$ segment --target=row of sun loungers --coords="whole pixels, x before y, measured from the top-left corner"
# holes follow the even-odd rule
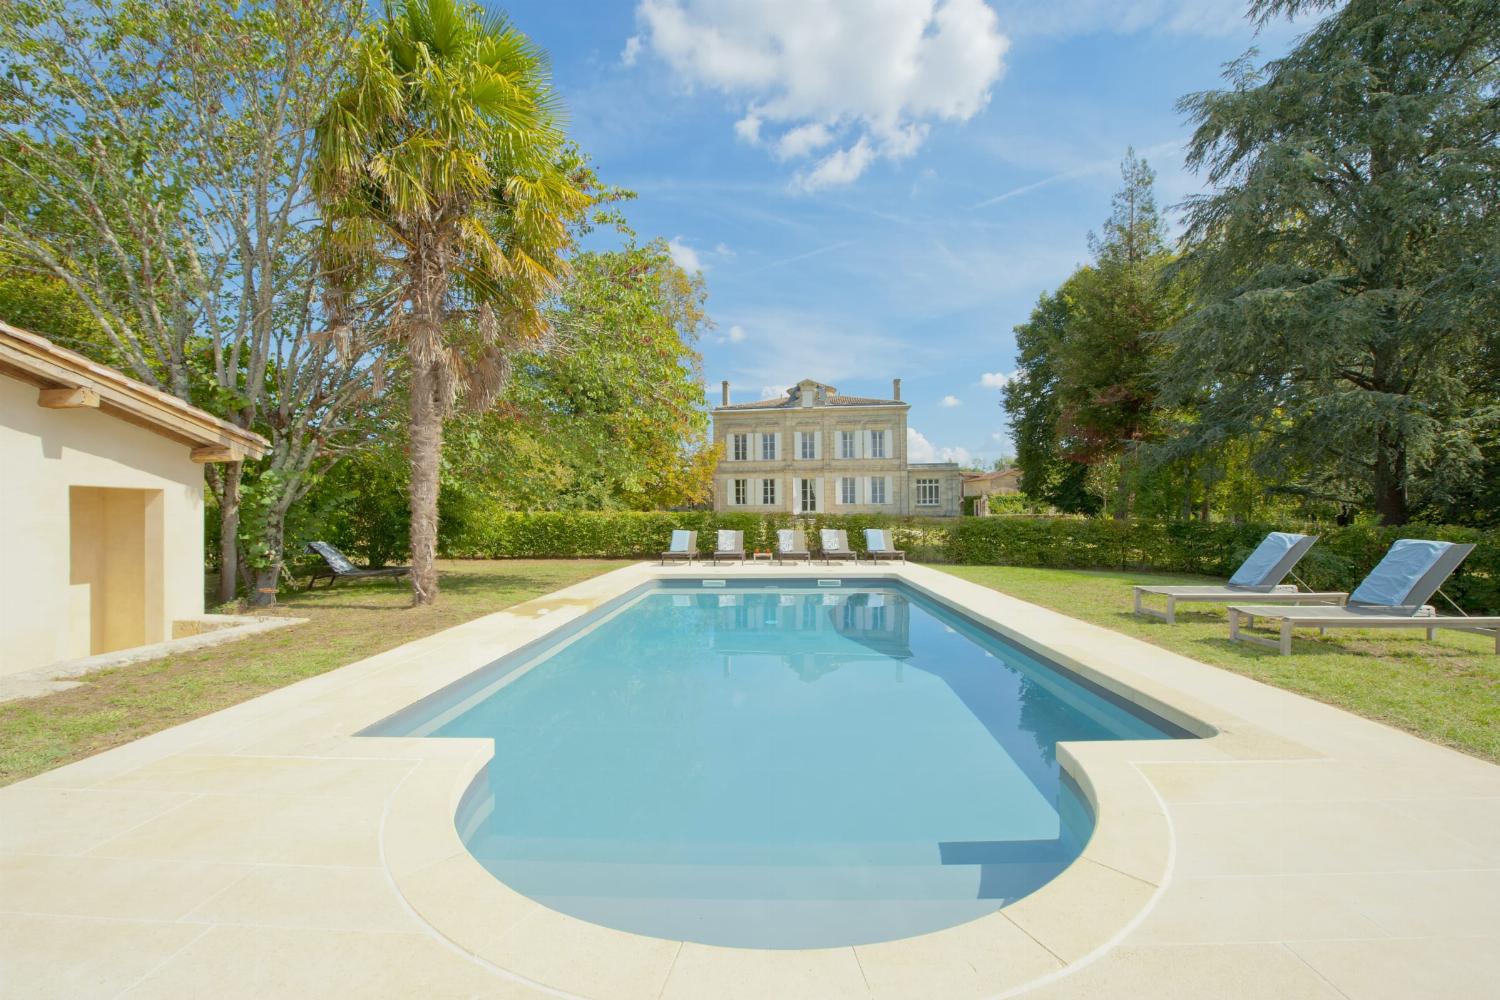
[[[775,555],[779,564],[789,561],[812,561],[814,556],[807,546],[805,531],[799,529],[778,529]],[[821,547],[818,556],[828,565],[834,560],[859,561],[860,555],[848,545],[847,531],[840,529],[821,529],[820,534]],[[743,531],[723,529],[717,532],[714,551],[709,557],[714,565],[724,562],[745,561]],[[888,560],[905,561],[905,552],[894,547],[889,529],[865,529],[866,556],[873,561]],[[697,531],[673,530],[669,549],[661,554],[662,563],[677,561],[689,563],[695,558],[703,558],[698,550]]]
[[[1427,602],[1473,550],[1473,544],[1417,539],[1399,539],[1353,592],[1304,590],[1282,582],[1318,537],[1274,531],[1258,546],[1223,586],[1135,586],[1134,611],[1174,623],[1176,603],[1196,601],[1228,604],[1229,639],[1268,646],[1290,656],[1294,629],[1316,627],[1322,635],[1330,628],[1423,628],[1431,640],[1438,629],[1467,631],[1494,637],[1496,654],[1500,656],[1500,616],[1439,615]],[[1279,636],[1274,639],[1247,632],[1257,618],[1279,621]],[[1166,612],[1143,605],[1147,595],[1166,598]]]

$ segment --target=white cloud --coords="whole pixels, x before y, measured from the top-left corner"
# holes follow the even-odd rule
[[[643,45],[640,36],[636,35],[628,39],[621,54],[621,63],[627,67],[635,65]]]
[[[799,158],[827,145],[833,141],[835,134],[823,123],[810,123],[796,127],[785,132],[777,142],[776,151],[778,158],[789,159]]]
[[[690,273],[700,272],[704,270],[700,255],[697,250],[687,244],[681,236],[677,236],[668,241],[668,248],[670,255],[675,263],[684,270]]]
[[[908,157],[920,147],[934,122],[965,122],[983,109],[1003,71],[1003,58],[1010,44],[993,9],[982,0],[827,0],[811,6],[799,0],[763,0],[752,4],[731,0],[640,0],[636,13],[644,42],[686,83],[716,89],[745,110],[734,127],[741,140],[759,145],[767,128],[779,130],[772,147],[784,159],[803,157],[838,143],[838,147],[798,177],[795,185],[805,191],[854,181],[875,159]]]
[[[968,449],[961,447],[936,447],[927,438],[914,428],[907,426],[907,461],[915,463],[938,462],[956,462],[962,465],[972,464],[973,456]]]
[[[786,391],[783,387],[772,385],[763,385],[761,388],[761,399],[774,399],[786,395]]]
[[[961,400],[952,394],[948,394],[943,397],[940,404],[945,408],[955,408],[961,406]]]
[[[736,344],[743,342],[746,338],[746,333],[743,327],[739,325],[732,325],[729,329],[726,336],[727,342]]]
[[[858,178],[872,161],[876,155],[864,136],[848,149],[835,151],[816,164],[812,170],[798,174],[794,179],[793,189],[810,192],[827,187],[847,184]]]
[[[1016,372],[1007,373],[999,372],[982,373],[979,385],[984,388],[997,389],[1002,389],[1016,376]]]
[[[734,129],[738,137],[751,145],[758,145],[760,141],[760,132],[763,120],[753,112],[735,122]]]

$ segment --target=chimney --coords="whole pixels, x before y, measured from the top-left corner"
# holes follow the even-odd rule
[[[901,401],[901,378],[894,378],[892,384],[892,390],[894,401]]]
[[[726,406],[730,405],[730,384],[728,380],[724,380],[721,384],[722,390],[722,405]]]

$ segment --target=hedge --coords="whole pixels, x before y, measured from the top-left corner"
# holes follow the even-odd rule
[[[444,532],[443,555],[452,558],[652,558],[668,546],[672,529],[697,529],[701,551],[711,552],[716,529],[743,530],[747,550],[774,548],[775,529],[799,522],[815,547],[818,527],[846,528],[852,548],[864,550],[864,527],[892,527],[897,544],[916,560],[976,565],[1008,565],[1053,568],[1136,569],[1226,577],[1269,530],[1297,530],[1320,534],[1321,540],[1295,570],[1298,576],[1314,589],[1351,589],[1375,564],[1396,538],[1415,537],[1478,543],[1478,547],[1443,591],[1471,613],[1500,613],[1500,532],[1447,526],[1409,525],[1399,528],[1371,526],[1263,525],[1219,523],[1127,521],[1054,517],[904,518],[876,515],[816,515],[806,516],[695,512],[490,512],[465,524],[460,532]]]

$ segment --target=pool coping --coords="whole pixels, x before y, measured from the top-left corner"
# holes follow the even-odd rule
[[[814,978],[838,993],[870,989],[919,953],[926,973],[950,978],[972,968],[976,941],[1002,941],[1008,960],[994,964],[964,991],[997,998],[1024,992],[1095,960],[1144,918],[1171,875],[1174,841],[1167,808],[1135,764],[1139,761],[1221,759],[1264,744],[1270,735],[1233,716],[1152,682],[1078,634],[1077,621],[1040,622],[1032,605],[1025,629],[1010,624],[1015,599],[915,564],[831,567],[695,567],[634,565],[557,592],[539,601],[565,601],[534,634],[495,637],[486,650],[490,661],[545,636],[632,590],[656,580],[764,577],[895,580],[1196,735],[1199,739],[1110,741],[1058,744],[1059,763],[1078,785],[1095,816],[1095,829],[1081,856],[1050,882],[1024,898],[966,924],[896,941],[816,950],[731,948],[650,937],[601,926],[553,910],[505,886],[468,853],[453,822],[464,798],[491,757],[488,740],[416,739],[465,745],[464,760],[417,768],[388,802],[381,833],[383,864],[406,903],[434,932],[493,971],[560,996],[642,998],[703,995],[745,979],[783,984]],[[391,748],[411,753],[413,738],[373,736],[360,739],[399,742]],[[473,671],[457,669],[421,697],[433,694]],[[1087,899],[1087,919],[1079,920],[1079,900]],[[390,713],[370,716],[372,726]],[[397,712],[416,699],[392,705]]]

